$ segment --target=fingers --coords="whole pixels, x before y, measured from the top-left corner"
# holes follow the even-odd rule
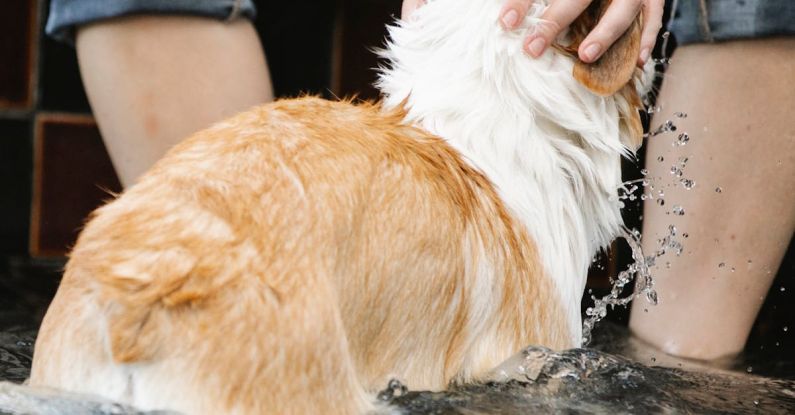
[[[622,35],[623,35],[636,18],[643,4],[643,0],[613,0],[607,10],[594,28],[583,41],[580,46],[578,51],[579,57],[584,63],[591,63],[595,61]]]
[[[541,17],[544,22],[536,26],[534,31],[527,38],[525,44],[525,49],[532,57],[538,57],[553,43],[555,39],[562,30],[567,27],[588,7],[592,0],[557,0],[550,5]]]
[[[500,22],[504,29],[509,30],[516,28],[521,21],[522,21],[527,14],[533,0],[507,0],[504,5],[500,13]]]
[[[644,0],[643,7],[643,28],[640,46],[641,50],[638,62],[638,66],[643,66],[650,56],[656,42],[658,33],[662,26],[662,21],[664,5],[664,0]]]
[[[401,20],[407,20],[414,11],[418,8],[425,4],[425,0],[404,0],[402,4],[401,13]]]

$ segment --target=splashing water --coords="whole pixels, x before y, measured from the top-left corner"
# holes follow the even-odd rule
[[[676,235],[675,228],[669,228],[669,234],[662,240],[660,249],[650,256],[645,256],[641,248],[641,236],[639,231],[622,228],[622,235],[631,249],[633,262],[613,280],[613,284],[610,293],[601,298],[591,297],[594,302],[593,306],[586,309],[586,317],[583,322],[583,346],[590,343],[592,331],[596,324],[607,315],[608,307],[625,306],[636,298],[643,296],[653,305],[657,304],[658,296],[653,287],[653,280],[650,268],[655,265],[657,258],[665,254],[670,248],[674,248],[681,252],[681,244],[673,239]],[[626,286],[632,281],[636,281],[635,292],[624,297],[621,296]]]
[[[627,243],[631,250],[633,262],[613,279],[610,293],[600,298],[590,295],[595,304],[585,310],[586,317],[583,322],[583,345],[588,345],[591,339],[593,329],[599,321],[606,317],[609,308],[627,305],[636,298],[643,296],[653,305],[657,304],[658,296],[655,290],[651,270],[656,265],[658,258],[672,251],[677,257],[683,253],[683,244],[677,240],[677,230],[675,226],[670,225],[666,236],[658,240],[658,248],[653,254],[646,256],[641,249],[641,236],[639,231],[635,230],[622,229],[621,236]],[[641,200],[654,199],[654,184],[648,170],[644,169],[640,171],[643,178],[626,182],[619,188],[619,201],[629,200],[636,200],[635,192],[642,186]],[[683,177],[689,158],[681,155],[671,167],[670,172],[675,180],[674,185],[681,185],[687,190],[693,189],[696,184],[694,180]],[[647,135],[649,137],[675,132],[678,128],[670,118]],[[674,147],[680,147],[689,143],[691,137],[686,133],[680,133],[673,142]],[[665,206],[664,193],[663,189],[657,189],[656,205]],[[685,209],[679,205],[674,205],[670,213],[676,216],[685,216]],[[622,296],[627,285],[635,280],[635,288],[634,293]],[[678,119],[686,118],[687,114],[683,112],[674,112],[674,117]],[[661,108],[650,108],[651,112],[660,112]],[[665,159],[660,155],[657,159],[661,163]],[[666,268],[670,268],[670,261],[665,261]],[[647,187],[650,192],[646,194]]]

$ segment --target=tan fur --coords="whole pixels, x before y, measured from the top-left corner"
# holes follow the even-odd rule
[[[636,77],[640,76],[641,71],[636,66],[640,52],[640,45],[642,34],[642,15],[640,13],[623,35],[618,38],[596,62],[586,63],[576,58],[573,73],[574,78],[594,94],[607,97],[618,94],[628,102],[632,109],[629,113],[634,115],[628,119],[623,120],[632,138],[631,142],[625,144],[632,149],[637,149],[643,141],[643,126],[638,111],[643,109],[641,101],[634,83]],[[593,2],[570,26],[571,44],[558,49],[577,57],[580,45],[607,10],[613,0],[603,0]]]
[[[86,387],[67,373],[81,364],[129,369],[129,377],[116,399],[135,401],[134,396],[190,396],[187,404],[176,404],[179,411],[211,413],[353,413],[370,407],[365,393],[383,388],[390,377],[398,377],[414,389],[443,389],[449,382],[475,379],[530,343],[556,348],[570,347],[567,327],[549,277],[543,274],[533,242],[502,204],[487,178],[467,165],[447,143],[402,123],[404,113],[384,113],[378,106],[304,98],[261,106],[199,133],[176,147],[134,186],[115,201],[95,211],[71,254],[62,285],[45,319],[36,347],[31,383],[80,391]],[[163,407],[163,402],[153,398],[150,407]],[[145,379],[159,380],[150,391]]]
[[[577,60],[574,67],[573,74],[576,79],[594,93],[603,96],[612,96],[624,87],[632,78],[635,71],[640,51],[640,45],[642,30],[641,21],[643,16],[639,15],[633,22],[623,35],[619,37],[597,61],[590,64]],[[571,31],[572,43],[570,48],[576,51],[582,42],[607,10],[612,2],[612,0],[595,1],[571,24]]]

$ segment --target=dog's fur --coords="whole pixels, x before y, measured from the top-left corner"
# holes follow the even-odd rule
[[[475,380],[527,344],[566,349],[581,344],[580,301],[591,256],[617,234],[621,221],[615,194],[620,182],[619,157],[637,138],[634,90],[600,98],[573,79],[574,59],[563,49],[552,50],[536,61],[521,53],[522,32],[504,33],[496,24],[500,0],[435,0],[417,11],[414,20],[391,29],[392,43],[384,54],[390,62],[379,83],[386,96],[382,105],[331,102],[313,98],[282,101],[246,112],[197,134],[177,146],[131,189],[93,214],[73,250],[60,289],[44,321],[36,347],[31,383],[97,394],[146,409],[169,408],[191,413],[356,413],[373,407],[372,393],[396,376],[413,389],[442,389],[450,382]],[[525,27],[537,23],[538,8],[525,20]]]

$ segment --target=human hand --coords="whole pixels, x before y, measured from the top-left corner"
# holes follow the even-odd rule
[[[642,8],[643,12],[643,28],[640,45],[640,53],[638,64],[642,65],[648,59],[656,41],[656,36],[662,25],[662,19],[664,0],[613,0],[597,24],[579,46],[578,55],[583,62],[591,63],[597,60],[631,25]],[[534,31],[529,34],[525,42],[525,49],[533,57],[539,57],[555,39],[562,30],[570,25],[592,2],[592,0],[554,0],[540,18],[549,23],[538,25]],[[506,0],[501,15],[501,22],[506,29],[513,29],[529,10],[532,0]]]
[[[579,46],[578,55],[583,62],[590,63],[596,61],[627,29],[643,9],[643,29],[641,38],[638,65],[643,65],[649,57],[656,41],[657,34],[662,25],[662,19],[664,0],[613,0],[600,20]],[[554,41],[560,32],[572,23],[594,0],[554,0],[541,17],[547,24],[538,25],[535,30],[529,33],[525,41],[525,49],[532,57],[539,57]],[[533,0],[505,0],[500,16],[500,22],[506,30],[515,29],[528,13]],[[424,4],[426,0],[403,0],[402,17],[406,18],[417,8]]]
[[[404,20],[408,18],[414,10],[421,6],[425,4],[426,0],[403,0],[401,12],[401,18]]]

